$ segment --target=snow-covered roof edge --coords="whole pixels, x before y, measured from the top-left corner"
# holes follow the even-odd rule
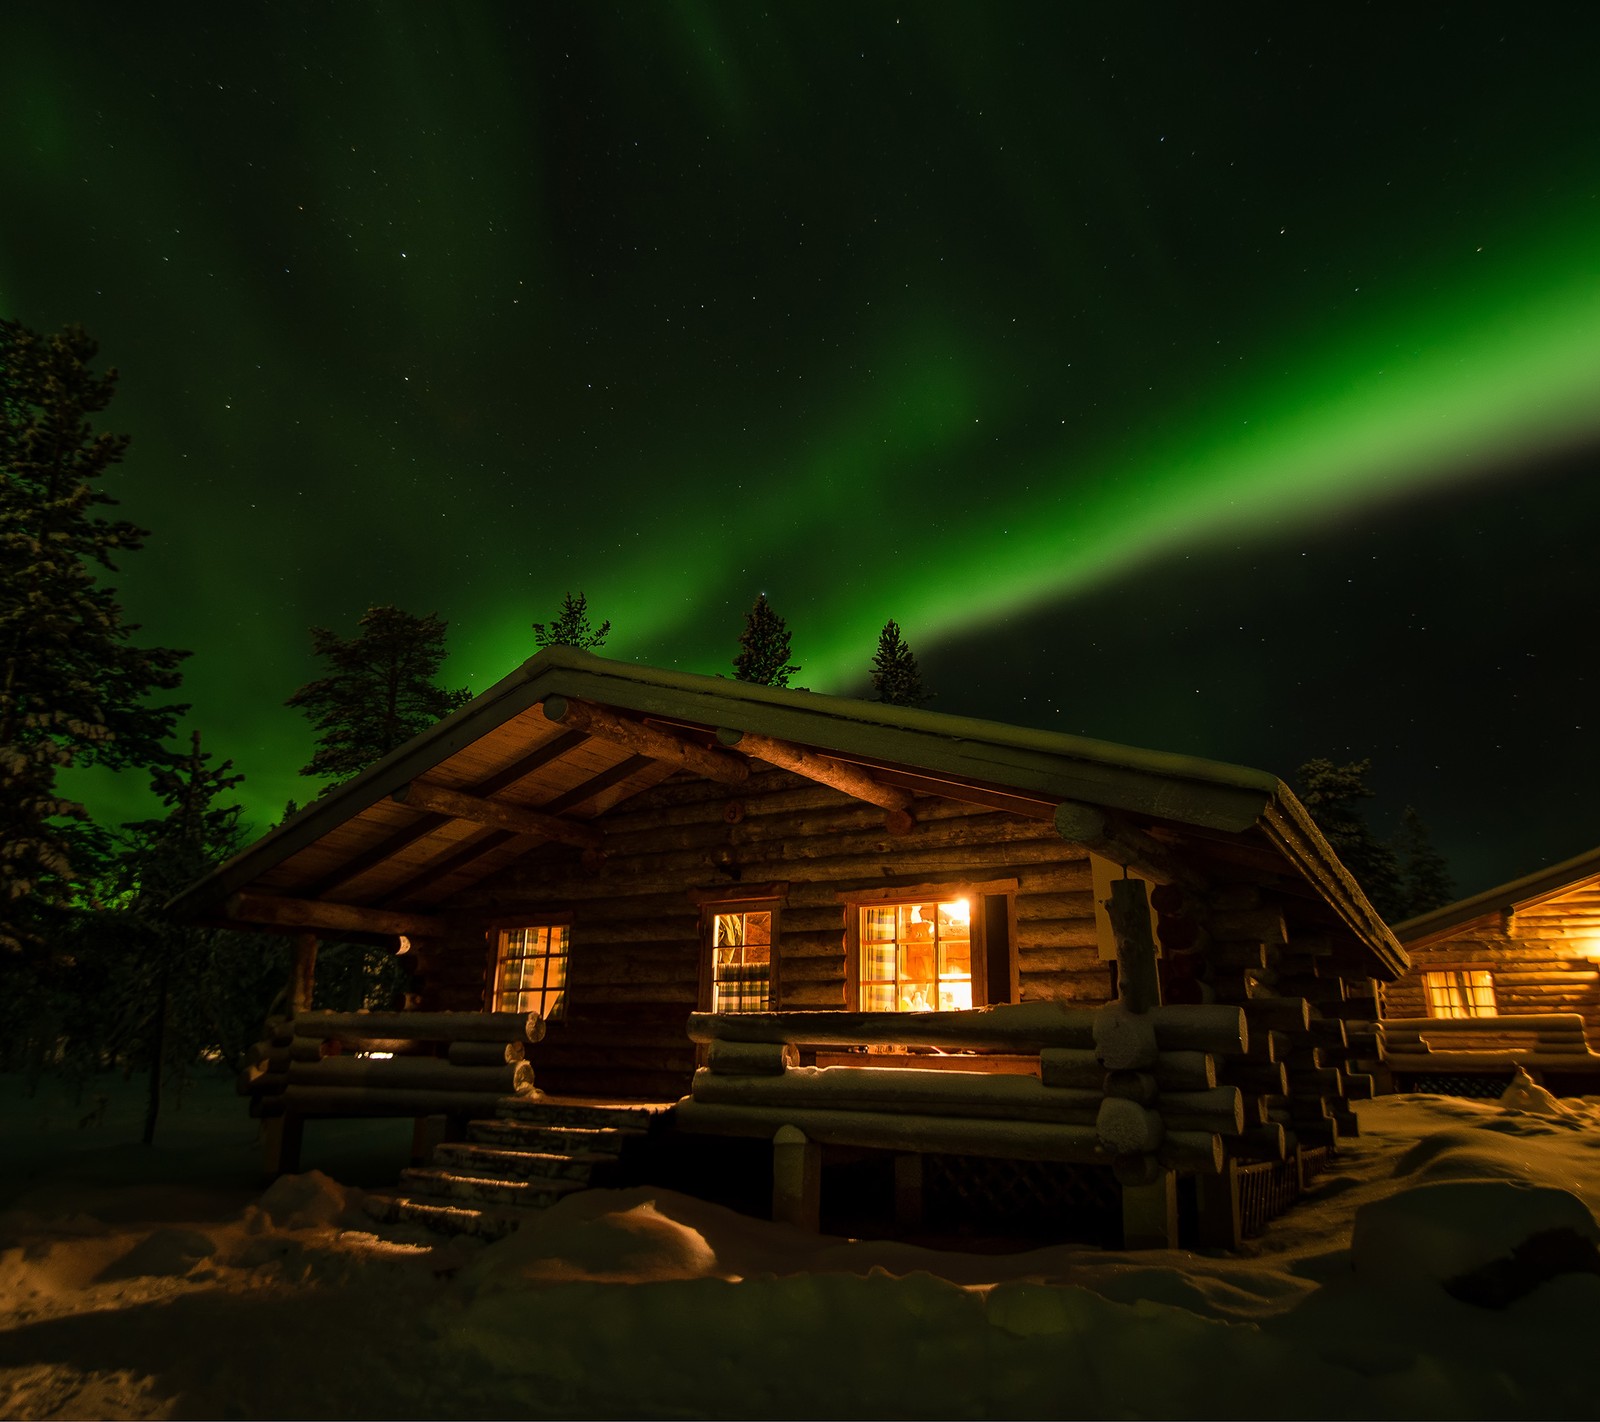
[[[1404,921],[1395,926],[1395,934],[1404,943],[1416,942],[1502,910],[1516,911],[1566,890],[1581,880],[1600,873],[1600,848],[1595,848],[1569,859]]]
[[[1334,902],[1353,929],[1384,957],[1404,966],[1404,954],[1288,787],[1269,773],[1199,758],[938,712],[761,685],[617,661],[559,645],[545,649],[467,704],[351,780],[315,801],[173,899],[172,910],[198,915],[290,855],[545,698],[557,694],[660,717],[771,736],[835,753],[1016,789],[1059,800],[1073,799],[1214,830],[1240,832],[1268,819],[1295,832],[1272,838]]]

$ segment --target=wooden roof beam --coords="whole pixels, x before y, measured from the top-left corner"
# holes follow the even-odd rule
[[[389,936],[427,937],[445,933],[445,921],[431,915],[385,910],[340,903],[331,903],[244,891],[233,894],[226,901],[226,916],[235,921],[262,924],[285,929],[368,933]]]
[[[1203,889],[1207,886],[1204,878],[1177,860],[1163,844],[1134,827],[1121,823],[1099,807],[1069,800],[1059,803],[1054,816],[1055,828],[1063,839],[1076,843],[1157,883],[1174,883],[1193,889]]]
[[[749,764],[743,757],[724,750],[705,747],[688,738],[663,729],[624,718],[606,708],[587,702],[552,694],[543,703],[545,716],[550,720],[626,747],[648,757],[673,764],[722,783],[741,784],[749,777]]]
[[[890,828],[898,833],[908,832],[915,824],[909,809],[915,798],[910,791],[880,782],[862,769],[789,742],[754,733],[723,729],[718,732],[719,740],[747,754],[839,791],[855,799],[881,807],[888,812]]]
[[[599,849],[603,843],[604,835],[591,825],[524,807],[510,806],[442,786],[421,781],[413,781],[392,793],[391,799],[415,810],[434,813],[519,834],[555,840],[585,849]]]

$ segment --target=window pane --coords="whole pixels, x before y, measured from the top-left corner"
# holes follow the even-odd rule
[[[713,920],[712,983],[712,1012],[743,1012],[770,1010],[771,930],[771,912],[740,912],[714,914]]]
[[[501,1011],[537,1012],[546,1019],[560,1018],[563,1009],[566,954],[570,930],[566,925],[544,925],[504,930],[501,935],[494,1008]]]
[[[860,1006],[862,1010],[933,1011],[966,1009],[972,1005],[971,902],[964,897],[942,901],[859,907],[860,960],[859,964]]]

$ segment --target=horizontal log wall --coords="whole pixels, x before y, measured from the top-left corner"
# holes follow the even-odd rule
[[[699,1005],[701,954],[696,892],[740,893],[779,881],[789,885],[779,917],[778,1008],[845,1009],[845,913],[840,893],[968,877],[976,881],[1015,878],[1020,996],[1026,1001],[1067,998],[1090,1005],[1110,998],[1110,974],[1097,953],[1089,862],[1047,822],[942,799],[918,800],[910,834],[890,834],[883,811],[783,771],[771,771],[735,788],[679,776],[606,814],[603,864],[562,846],[547,846],[449,903],[451,913],[492,913],[508,924],[571,916],[568,1012],[529,1053],[540,1087],[562,1092],[676,1097],[687,1090],[697,1059],[685,1032],[689,1013]],[[484,946],[461,940],[430,956],[425,1006],[443,1005],[442,987],[458,998],[484,989]]]
[[[1493,981],[1497,1014],[1509,1016],[1528,1013],[1579,1012],[1592,1039],[1600,1041],[1600,970],[1581,950],[1576,919],[1557,935],[1562,926],[1548,912],[1537,919],[1515,918],[1508,932],[1498,924],[1467,925],[1459,936],[1408,948],[1414,967],[1405,977],[1385,990],[1387,1017],[1425,1017],[1430,1015],[1423,975],[1428,972],[1487,969]]]

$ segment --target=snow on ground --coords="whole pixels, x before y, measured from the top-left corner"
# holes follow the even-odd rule
[[[1407,1095],[1362,1105],[1363,1130],[1305,1202],[1239,1255],[1182,1251],[1128,1254],[1061,1245],[1015,1254],[971,1254],[811,1236],[667,1191],[641,1188],[576,1194],[496,1245],[445,1241],[410,1227],[375,1226],[359,1208],[359,1186],[392,1181],[409,1143],[409,1123],[315,1123],[308,1129],[304,1172],[261,1189],[254,1126],[225,1082],[204,1081],[164,1115],[156,1147],[140,1147],[138,1083],[98,1084],[79,1102],[50,1082],[31,1100],[17,1080],[0,1078],[5,1173],[0,1182],[0,1417],[653,1417],[1478,1417],[1593,1416],[1598,1409],[1588,1360],[1600,1307],[1600,1102],[1554,1103],[1534,1090],[1507,1104]]]

